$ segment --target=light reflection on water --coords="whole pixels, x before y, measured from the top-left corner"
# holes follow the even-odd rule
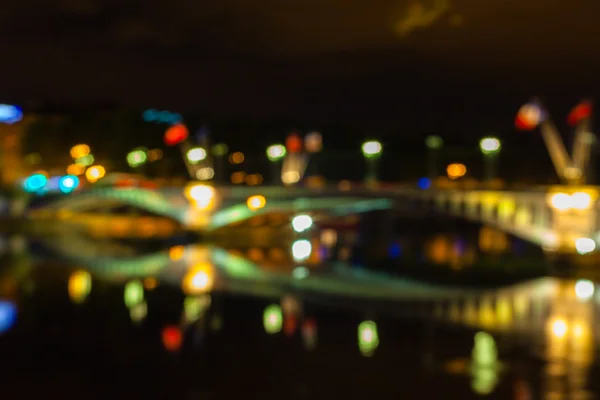
[[[595,362],[596,347],[600,339],[598,321],[600,296],[591,282],[545,278],[492,290],[428,285],[351,268],[344,264],[324,265],[325,260],[336,262],[352,258],[355,236],[328,230],[307,238],[312,245],[312,252],[295,263],[292,252],[293,241],[260,247],[251,242],[243,249],[227,249],[204,245],[178,245],[153,253],[137,255],[131,247],[101,243],[70,242],[66,240],[51,242],[63,261],[78,267],[68,277],[64,287],[74,304],[82,306],[93,296],[98,282],[112,282],[123,286],[122,306],[126,308],[133,324],[142,326],[152,311],[150,295],[161,286],[180,288],[185,295],[176,323],[164,325],[161,330],[161,341],[166,351],[173,353],[182,351],[187,332],[191,332],[193,345],[201,348],[209,331],[218,332],[224,325],[223,314],[216,310],[212,295],[220,292],[243,293],[268,300],[262,315],[263,331],[270,336],[301,336],[305,351],[319,351],[323,323],[306,311],[310,304],[319,304],[323,297],[343,295],[362,298],[362,303],[352,305],[363,317],[355,323],[355,351],[375,360],[394,339],[379,327],[380,321],[395,317],[416,316],[436,327],[461,327],[469,338],[469,344],[452,357],[437,357],[440,371],[469,378],[471,391],[480,394],[491,394],[509,378],[516,363],[526,364],[531,371],[542,371],[542,381],[511,380],[523,400],[534,390],[544,399],[581,398],[589,393],[588,373]],[[422,243],[423,254],[431,261],[457,269],[474,264],[481,254],[501,254],[510,250],[514,242],[499,232],[484,228],[479,231],[477,243],[452,234],[435,234]],[[25,252],[24,238],[6,241],[17,256],[0,279],[0,334],[19,324],[19,292],[24,290],[33,261]],[[397,258],[410,251],[412,243],[397,241],[393,253]],[[524,357],[512,358],[513,349],[524,352]],[[294,273],[299,267],[307,270],[302,276]],[[534,365],[537,359],[544,361],[541,368]],[[381,299],[394,301],[382,306]]]

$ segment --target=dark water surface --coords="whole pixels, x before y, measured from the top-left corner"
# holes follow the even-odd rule
[[[302,262],[294,262],[289,251],[296,237],[259,228],[238,229],[211,245],[148,244],[83,238],[78,236],[37,239],[13,237],[0,242],[5,251],[0,266],[0,398],[197,398],[383,398],[432,399],[591,399],[598,393],[597,360],[599,297],[592,280],[540,277],[546,263],[537,249],[495,231],[448,221],[426,226],[399,225],[391,242],[377,246],[348,229],[303,235],[312,243],[312,255]],[[505,269],[510,279],[494,285],[494,278],[479,283],[472,277],[492,276]],[[516,282],[529,274],[532,279]]]

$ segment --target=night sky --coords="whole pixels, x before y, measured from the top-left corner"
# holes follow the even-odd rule
[[[206,0],[194,2],[179,0],[21,0],[3,2],[0,12],[0,49],[2,53],[0,96],[12,101],[58,102],[73,106],[106,102],[133,107],[167,108],[183,112],[199,112],[219,118],[270,120],[316,121],[392,128],[407,134],[458,132],[510,131],[516,109],[532,95],[541,95],[560,121],[579,98],[600,94],[600,23],[600,3],[596,0],[369,0]]]

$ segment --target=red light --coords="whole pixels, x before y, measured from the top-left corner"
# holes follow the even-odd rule
[[[172,126],[165,132],[164,139],[165,144],[169,146],[173,146],[187,139],[189,132],[186,126],[182,124],[176,124]]]
[[[163,344],[166,350],[171,351],[176,351],[180,349],[182,342],[182,334],[179,328],[175,326],[168,326],[163,329],[162,334],[162,338]]]
[[[149,189],[156,189],[159,187],[158,184],[155,183],[150,181],[142,181],[140,185],[142,188]]]
[[[539,124],[541,120],[541,116],[542,112],[538,106],[531,104],[526,104],[520,108],[517,115],[515,119],[515,126],[520,130],[532,130],[536,128]]]
[[[288,152],[293,153],[297,153],[301,151],[303,146],[303,141],[301,137],[297,134],[296,133],[292,133],[287,137],[286,142],[286,147]]]
[[[592,106],[590,102],[585,101],[580,103],[572,109],[569,115],[567,120],[570,125],[575,125],[581,121],[585,119],[590,117],[592,113]]]
[[[116,181],[114,185],[115,187],[126,188],[135,186],[135,182],[133,180],[129,179],[124,179],[122,180]]]

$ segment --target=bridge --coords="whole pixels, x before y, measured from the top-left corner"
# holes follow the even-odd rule
[[[598,214],[600,188],[593,186],[562,185],[524,190],[448,189],[434,188],[423,190],[407,185],[401,185],[378,188],[361,187],[353,188],[324,187],[320,188],[266,186],[262,187],[214,187],[192,181],[186,188],[163,188],[156,190],[140,188],[118,188],[110,187],[94,188],[57,197],[29,209],[26,214],[34,218],[41,213],[73,213],[75,219],[78,213],[100,208],[104,209],[119,205],[128,205],[153,214],[170,218],[188,229],[207,232],[241,223],[257,215],[309,213],[331,217],[360,214],[380,210],[393,211],[398,208],[435,212],[490,225],[540,246],[550,252],[587,254],[596,251],[596,243],[600,238]],[[252,207],[247,204],[247,200],[254,195],[264,196],[264,200]]]

